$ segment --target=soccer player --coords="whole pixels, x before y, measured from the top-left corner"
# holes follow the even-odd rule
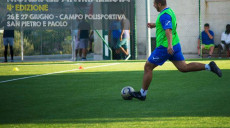
[[[220,69],[218,67],[213,61],[208,64],[196,63],[192,63],[186,64],[181,49],[180,42],[176,29],[177,29],[177,25],[176,16],[173,10],[172,9],[167,7],[167,5],[166,0],[155,0],[154,2],[154,6],[158,12],[160,12],[156,21],[156,23],[148,23],[147,26],[149,28],[156,28],[156,48],[150,56],[147,61],[145,65],[144,70],[143,82],[141,90],[137,92],[132,92],[129,94],[133,97],[143,101],[147,98],[146,97],[148,90],[150,84],[152,80],[152,73],[155,68],[160,65],[163,65],[165,61],[170,60],[176,67],[180,72],[192,72],[196,71],[207,70],[212,72],[216,74],[220,77],[222,77],[222,73]]]
[[[204,30],[201,34],[202,40],[202,49],[206,49],[210,51],[209,52],[208,58],[211,58],[212,55],[214,50],[215,45],[214,44],[214,32],[210,30],[210,27],[208,23],[207,22],[204,26]],[[200,37],[199,35],[198,42],[198,48],[197,46],[198,50],[198,54],[200,57]]]
[[[14,27],[7,27],[7,17],[5,17],[5,18],[0,24],[0,28],[3,27],[4,27],[3,40],[4,48],[5,46],[4,57],[5,58],[4,62],[8,62],[7,58],[8,46],[10,46],[11,62],[14,62],[14,58],[13,60],[14,54],[13,48],[14,44]],[[11,14],[12,13],[7,13],[7,15]],[[13,21],[12,19],[11,22]]]
[[[219,57],[221,57],[221,50],[225,50],[226,48],[228,55],[229,58],[230,56],[230,49],[229,51],[230,45],[230,24],[227,24],[226,29],[226,31],[222,33],[221,40],[221,42],[218,47],[219,47],[218,54],[219,52]]]
[[[90,29],[90,24],[88,23],[84,20],[83,21],[79,23],[78,28],[79,29],[78,33],[79,49],[82,49],[82,52],[83,56],[81,60],[84,61],[88,60],[86,59],[87,53],[88,44],[89,40],[89,34],[91,27]]]

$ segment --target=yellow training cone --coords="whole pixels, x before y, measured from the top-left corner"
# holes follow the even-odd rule
[[[13,71],[19,71],[19,68],[15,67],[14,66]]]

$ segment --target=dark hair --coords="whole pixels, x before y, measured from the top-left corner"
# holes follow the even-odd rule
[[[209,27],[210,26],[207,22],[204,26],[205,27]]]
[[[158,4],[159,3],[163,6],[167,5],[167,4],[166,0],[156,0],[154,1]]]
[[[226,32],[224,33],[229,34],[230,34],[230,24],[227,24],[226,27]]]

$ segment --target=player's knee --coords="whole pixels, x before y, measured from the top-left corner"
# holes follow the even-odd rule
[[[151,71],[150,69],[146,64],[144,67],[144,71],[146,72]]]
[[[152,72],[153,69],[151,68],[152,67],[147,64],[145,64],[144,69],[145,72]]]

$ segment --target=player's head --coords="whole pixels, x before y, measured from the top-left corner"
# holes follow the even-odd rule
[[[207,23],[205,24],[204,25],[204,30],[207,31],[210,29],[210,25]]]
[[[227,24],[226,27],[226,34],[230,34],[230,24]]]
[[[154,0],[154,6],[159,13],[162,9],[166,8],[164,7],[168,5],[167,4],[166,0]]]

